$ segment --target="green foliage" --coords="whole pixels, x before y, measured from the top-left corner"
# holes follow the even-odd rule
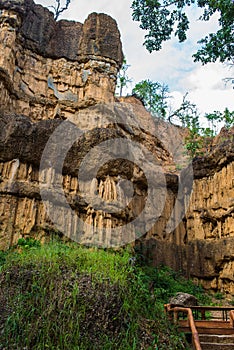
[[[217,133],[220,123],[223,123],[226,128],[231,128],[234,124],[234,112],[230,112],[227,108],[223,111],[225,112],[215,111],[212,113],[208,113],[204,116],[207,120],[211,127],[202,128],[200,124],[200,116],[197,114],[192,115],[187,114],[185,119],[181,120],[183,122],[183,126],[187,127],[189,130],[189,135],[186,139],[185,146],[191,158],[197,156],[202,155],[201,150],[208,150],[209,145],[214,137]]]
[[[219,21],[220,29],[215,33],[209,34],[198,42],[204,46],[194,55],[195,61],[200,61],[204,64],[208,62],[215,62],[218,58],[222,62],[228,60],[233,61],[234,55],[234,4],[232,0],[180,0],[176,1],[172,0],[134,0],[132,4],[133,13],[132,16],[133,20],[141,22],[140,28],[147,31],[144,44],[149,52],[161,50],[163,42],[171,39],[172,33],[178,38],[179,42],[184,42],[187,38],[187,31],[189,28],[189,20],[187,14],[188,7],[192,6],[196,6],[203,9],[203,14],[199,20],[209,21],[215,13],[219,13]]]
[[[234,38],[234,2],[231,0],[212,0],[214,1],[207,0],[202,7],[206,6],[202,19],[208,21],[214,13],[218,12],[220,16],[219,19],[219,24],[221,28],[215,33],[211,33],[204,38],[198,42],[204,46],[194,55],[195,61],[200,61],[204,64],[210,62],[214,62],[218,59],[222,62],[229,61],[233,61],[234,57],[234,44],[233,46]]]
[[[7,253],[3,251],[0,251],[0,269],[1,271],[1,267],[5,264],[6,260],[6,257]]]
[[[214,136],[217,134],[217,130],[219,123],[223,122],[224,123],[224,127],[229,128],[233,126],[234,124],[234,111],[230,112],[228,108],[226,108],[223,112],[217,111],[212,112],[214,113],[209,113],[205,114],[205,118],[207,119],[210,124],[210,128],[206,129],[205,133],[207,133],[210,129],[210,136]]]
[[[217,300],[221,300],[225,298],[224,297],[223,293],[219,292],[216,292],[214,295],[214,296]]]
[[[157,116],[161,118],[165,119],[172,123],[178,123],[184,127],[191,129],[195,128],[194,127],[194,123],[197,123],[199,116],[196,105],[190,102],[187,98],[188,93],[184,94],[183,100],[181,104],[176,110],[172,110],[170,104],[167,102],[172,98],[169,94],[169,88],[166,84],[158,82],[154,82],[150,80],[143,80],[135,85],[134,89],[132,90],[132,94],[134,94],[140,99],[141,99],[145,106],[153,116]]]
[[[207,119],[211,126],[207,131],[206,129],[206,134],[209,130],[211,136],[215,136],[215,135],[217,132],[217,124],[221,122],[222,120],[222,113],[219,111],[214,111],[213,113],[209,113],[205,114],[205,118]]]
[[[169,89],[167,85],[163,83],[162,84],[158,82],[154,82],[148,79],[149,80],[144,80],[136,84],[133,90],[132,89],[132,94],[134,94],[140,99],[141,99],[145,106],[149,111],[152,115],[165,119],[166,115],[166,111],[168,106],[167,101],[168,98],[170,98],[169,93]]]
[[[167,85],[149,80],[143,80],[135,85],[134,89],[132,90],[132,94],[135,94],[143,103],[152,115],[165,119],[172,123],[178,124],[189,130],[189,134],[185,140],[185,147],[190,157],[198,156],[204,154],[204,149],[207,151],[211,142],[213,137],[217,134],[218,129],[222,123],[224,127],[229,128],[234,125],[234,111],[230,111],[226,108],[223,112],[217,111],[205,114],[204,117],[207,121],[210,127],[203,128],[201,125],[201,116],[198,111],[196,105],[187,99],[188,93],[184,95],[181,105],[177,109],[173,111],[168,103],[168,99],[171,98],[169,94],[169,89]]]
[[[197,155],[202,146],[201,143],[201,139],[199,135],[201,127],[200,129],[199,117],[198,115],[192,116],[187,115],[186,120],[186,126],[189,130],[189,136],[184,140],[186,141],[185,146],[191,158],[192,158]]]
[[[3,348],[25,348],[34,350],[51,349],[81,349],[85,350],[102,349],[130,350],[143,348],[147,350],[159,349],[178,350],[187,349],[185,340],[164,317],[163,304],[178,291],[185,291],[196,295],[203,302],[203,293],[202,288],[183,278],[177,273],[166,267],[157,268],[128,263],[133,254],[131,249],[123,249],[118,252],[92,248],[88,249],[73,243],[52,243],[29,249],[24,249],[20,252],[12,251],[5,253],[1,276],[1,282],[3,288],[6,308],[0,316],[0,327],[2,321],[5,331],[0,333],[0,342]],[[4,313],[8,312],[7,318],[2,318]]]
[[[198,137],[190,133],[190,135],[186,140],[185,146],[187,150],[190,157],[190,158],[194,158],[196,156],[200,155],[199,149],[200,151],[201,147],[202,149],[201,142]]]
[[[127,64],[126,58],[124,58],[122,66],[117,76],[117,89],[119,89],[119,96],[122,96],[123,92],[123,88],[128,86],[128,82],[129,83],[133,80],[127,76],[127,71],[130,66],[131,65]]]
[[[176,164],[176,170],[182,170],[183,169],[183,165],[179,164]]]
[[[142,272],[143,270],[142,276],[144,284],[152,285],[154,295],[156,300],[162,305],[169,302],[169,299],[173,296],[175,296],[177,292],[182,292],[191,294],[195,296],[198,300],[200,304],[206,305],[211,303],[211,297],[205,293],[201,285],[194,284],[191,280],[184,278],[180,272],[175,272],[170,268],[166,266],[162,266],[158,268],[154,268],[149,266],[142,266]]]
[[[39,241],[35,239],[30,237],[25,237],[27,238],[20,238],[17,243],[17,246],[25,248],[40,247],[41,245],[40,241]]]
[[[222,120],[225,124],[223,125],[227,128],[232,128],[230,127],[234,126],[234,111],[232,111],[232,112],[227,109],[229,108],[226,108],[223,113]]]

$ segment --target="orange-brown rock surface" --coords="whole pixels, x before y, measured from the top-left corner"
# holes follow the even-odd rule
[[[193,174],[194,180],[188,207],[185,217],[177,230],[179,230],[179,234],[169,236],[169,242],[157,241],[150,237],[139,245],[145,254],[152,259],[154,264],[157,265],[162,263],[167,264],[202,283],[205,288],[213,290],[221,290],[222,292],[234,295],[234,272],[233,268],[234,260],[234,127],[229,132],[224,130],[221,133],[215,140],[213,148],[206,156],[194,159],[193,164]],[[177,235],[178,241],[174,240]]]
[[[32,0],[0,0],[0,180],[0,249],[4,249],[16,243],[19,237],[30,235],[43,237],[53,231],[59,232],[82,243],[106,246],[114,246],[136,240],[145,255],[150,257],[155,265],[164,263],[184,272],[189,277],[197,278],[207,288],[218,289],[234,294],[233,266],[234,262],[234,151],[232,130],[219,136],[208,154],[197,159],[179,174],[177,169],[186,167],[190,160],[184,154],[183,140],[185,133],[183,129],[152,118],[139,101],[132,97],[116,99],[114,95],[117,74],[123,59],[120,37],[116,22],[105,14],[90,14],[84,24],[64,20],[55,22],[51,13],[40,5],[35,5]]]
[[[16,1],[0,0],[0,48],[1,52],[0,63],[0,85],[1,89],[0,104],[2,110],[28,115],[32,120],[51,119],[65,119],[77,112],[81,108],[100,102],[113,103],[116,78],[117,72],[122,63],[123,57],[119,31],[116,22],[107,15],[94,13],[88,16],[84,24],[63,20],[56,22],[53,18],[53,14],[40,5],[35,5],[32,0]]]
[[[114,93],[117,73],[123,58],[119,33],[115,20],[104,14],[90,14],[84,24],[66,21],[55,22],[51,13],[40,5],[35,5],[31,0],[19,1],[0,0],[1,18],[0,46],[3,53],[0,62],[2,92],[0,96],[1,104],[0,134],[1,204],[1,227],[0,242],[1,248],[5,248],[17,242],[19,237],[35,233],[56,230],[79,241],[107,246],[130,241],[148,231],[154,230],[153,213],[157,216],[157,206],[162,214],[158,222],[158,235],[162,235],[173,205],[177,184],[177,176],[160,172],[158,177],[150,175],[155,167],[166,167],[173,163],[171,154],[160,139],[150,114],[145,112],[140,119],[130,104],[122,104],[115,101]],[[42,159],[46,147],[61,125],[61,134],[55,141],[51,141],[50,148],[44,163]],[[58,170],[61,153],[65,149],[77,131],[76,139],[67,149],[62,168]],[[89,159],[82,179],[78,179],[79,169],[88,153]],[[135,232],[132,221],[142,214],[138,226],[139,232]],[[50,205],[56,205],[56,219],[48,214]],[[144,172],[151,178],[153,186],[150,197],[147,191],[149,184]],[[105,160],[109,153],[119,159]],[[163,200],[158,203],[153,203],[159,194]],[[64,194],[72,210],[68,210],[64,198]],[[101,166],[93,176],[96,164]],[[145,202],[152,211],[144,210]],[[126,224],[130,225],[130,233],[127,233]],[[101,143],[104,147],[101,151],[97,148]],[[113,142],[115,138],[121,139],[119,143]],[[167,204],[164,210],[164,202],[167,195]],[[79,238],[72,237],[79,232]],[[62,181],[62,191],[58,184]],[[113,227],[117,231],[112,235]],[[139,165],[144,164],[144,171]]]
[[[155,166],[154,162],[160,166],[171,162],[171,157],[158,138],[142,133],[138,122],[126,107],[119,104],[113,105],[114,110],[108,109],[106,105],[96,106],[81,111],[80,118],[75,121],[79,125],[79,121],[86,124],[86,133],[81,136],[67,152],[62,168],[63,182],[63,189],[71,206],[77,214],[76,220],[81,217],[82,221],[89,222],[91,231],[94,227],[98,229],[122,225],[121,234],[125,231],[125,224],[139,215],[143,209],[147,194],[147,181],[142,170],[137,165],[138,158],[146,158],[148,153],[153,156],[154,161],[148,163],[144,161],[144,171],[151,172],[151,167]],[[20,236],[24,236],[43,228],[47,230],[54,228],[41,201],[41,186],[49,177],[49,187],[54,181],[51,202],[57,202],[57,208],[62,221],[61,231],[65,231],[67,236],[71,236],[68,227],[74,224],[74,218],[68,215],[59,191],[56,182],[59,175],[57,164],[59,158],[57,152],[52,153],[41,167],[43,171],[43,178],[39,179],[39,171],[42,155],[48,141],[55,130],[65,122],[57,120],[45,120],[34,123],[30,121],[28,117],[12,115],[2,115],[0,121],[0,133],[1,207],[0,211],[1,219],[1,246],[6,247],[16,242]],[[166,188],[162,187],[162,197],[168,195],[167,208],[163,212],[157,226],[159,235],[163,234],[163,230],[170,215],[168,208],[173,207],[174,196],[177,186],[177,176],[168,174],[165,178],[165,186],[169,186],[166,194]],[[95,210],[89,205],[92,187],[101,199],[109,204],[116,213],[110,214],[105,212],[105,207],[104,203],[98,203],[100,210]],[[131,201],[132,194],[128,198],[121,185],[124,179],[132,182],[135,195]],[[78,182],[78,174],[80,166],[86,154],[90,155],[86,165],[84,178]],[[117,137],[130,142],[126,147],[122,157],[119,145],[114,144],[112,140]],[[71,135],[69,127],[75,127],[74,123],[66,122],[63,137],[66,145]],[[109,151],[110,147],[118,156],[116,160],[105,162],[105,156]],[[114,124],[116,119],[121,120],[122,115],[128,119],[127,130],[123,121],[123,126]],[[156,187],[160,185],[160,176],[152,190],[156,199],[161,190]],[[147,217],[147,211],[143,217],[141,229],[146,233]],[[131,149],[131,142],[137,142],[144,145],[144,149],[138,148]],[[97,164],[103,164],[93,177],[89,175]],[[97,127],[99,118],[102,126],[105,118],[109,128]],[[81,195],[81,186],[86,194],[86,202]],[[104,149],[100,152],[97,147],[100,143],[104,144]],[[55,149],[57,145],[53,144],[51,149]],[[111,244],[108,237],[105,242]],[[150,203],[151,207],[155,208],[154,203]],[[92,236],[92,232],[88,233]]]

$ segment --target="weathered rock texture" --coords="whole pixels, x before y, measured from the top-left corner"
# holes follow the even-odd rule
[[[77,112],[79,108],[86,107],[98,102],[104,102],[109,103],[114,101],[114,92],[117,72],[122,63],[123,57],[119,32],[115,21],[107,15],[94,13],[89,16],[84,24],[63,20],[55,23],[52,13],[40,5],[35,5],[32,0],[18,1],[12,1],[0,0],[0,48],[1,52],[0,63],[0,84],[1,92],[0,101],[1,109],[9,112],[26,114],[33,120],[50,119],[58,118],[65,119]]]
[[[84,243],[108,246],[139,239],[139,245],[145,255],[150,257],[155,265],[164,263],[184,272],[187,276],[196,278],[208,288],[219,289],[234,294],[233,266],[234,262],[234,214],[233,171],[234,151],[232,133],[221,135],[208,155],[193,161],[194,179],[190,198],[189,167],[178,176],[176,167],[185,166],[188,160],[184,155],[183,143],[184,131],[159,120],[153,120],[141,103],[132,97],[116,100],[114,94],[117,73],[123,59],[119,32],[115,21],[107,15],[94,13],[90,15],[84,24],[66,21],[55,22],[51,13],[40,5],[36,5],[30,0],[0,0],[0,192],[0,249],[4,249],[16,243],[19,237],[31,235],[44,237],[46,232],[61,231],[67,236]],[[186,208],[187,212],[183,219],[179,214]],[[138,217],[142,218],[135,227],[134,222]],[[57,216],[49,215],[51,209]],[[114,156],[106,161],[106,155]],[[120,139],[120,143],[115,143],[114,139]]]
[[[163,263],[183,272],[189,277],[195,278],[198,282],[202,282],[203,286],[208,289],[219,290],[234,295],[234,127],[228,132],[223,130],[217,139],[217,144],[214,143],[213,149],[206,156],[198,158],[193,161],[194,179],[193,184],[193,188],[187,212],[180,229],[178,237],[179,243],[157,241],[151,238],[141,243],[141,248],[145,254],[152,260],[155,265]]]
[[[97,106],[81,111],[77,122],[79,126],[79,120],[86,125],[86,133],[81,136],[68,152],[62,168],[63,180],[63,188],[68,201],[78,218],[90,225],[90,232],[86,232],[82,240],[87,241],[89,235],[91,243],[95,228],[101,236],[93,243],[107,245],[114,243],[111,236],[103,238],[103,232],[108,228],[123,225],[119,238],[121,242],[125,239],[120,237],[126,231],[124,225],[139,215],[143,209],[147,194],[147,181],[142,170],[136,165],[139,157],[144,158],[144,150],[138,149],[131,150],[131,144],[124,151],[125,157],[106,163],[101,160],[110,150],[121,155],[121,150],[115,148],[112,139],[117,137],[144,144],[158,165],[169,164],[171,160],[171,156],[158,139],[150,134],[143,134],[141,131],[145,122],[138,123],[129,109],[119,104],[113,104],[111,110],[107,105]],[[59,158],[56,150],[41,167],[44,172],[43,179],[39,180],[39,169],[43,151],[49,138],[56,128],[64,122],[56,120],[48,120],[32,123],[27,117],[12,115],[2,115],[0,121],[0,154],[1,180],[0,189],[2,198],[1,203],[1,246],[6,247],[16,242],[20,236],[30,235],[39,229],[53,229],[53,224],[49,218],[42,203],[40,187],[48,178],[54,183],[51,202],[56,202],[63,232],[70,236],[69,227],[76,224],[73,217],[68,214],[56,185],[58,177],[56,163]],[[167,203],[157,224],[157,235],[163,236],[163,232],[170,215],[174,203],[177,186],[177,176],[168,174],[166,178],[166,185],[168,186]],[[115,208],[116,214],[106,213],[100,202],[98,211],[89,205],[89,194],[92,198],[92,191],[97,192],[100,198],[109,204],[111,213]],[[89,156],[89,162],[85,169],[85,176],[82,181],[78,181],[77,175],[81,163],[85,155],[94,149],[94,153]],[[129,199],[120,184],[125,179],[132,182],[135,194],[133,200]],[[65,146],[71,136],[69,126],[76,127],[74,123],[68,122],[63,126],[69,131],[62,136]],[[96,163],[104,164],[98,171],[95,177],[88,177],[93,167]],[[161,186],[160,179],[155,181],[155,199],[161,193],[157,185]],[[141,231],[146,233],[147,211],[142,221]],[[101,153],[94,148],[102,142],[108,141]],[[154,163],[144,163],[146,173],[148,167],[155,167]],[[81,187],[85,189],[86,201],[81,195]],[[116,118],[120,121],[124,117],[123,124],[115,125]],[[99,122],[102,126],[108,124],[108,128],[98,127]],[[51,150],[56,149],[57,145],[53,143]],[[153,125],[152,120],[148,118],[147,122]],[[156,229],[152,224],[151,233]],[[129,157],[137,162],[128,161]],[[161,192],[166,192],[163,186]],[[50,167],[52,162],[55,167]],[[155,204],[150,202],[151,207]]]
[[[176,306],[189,307],[198,305],[198,301],[197,298],[190,294],[186,293],[178,292],[175,296],[170,299],[170,301],[169,301],[172,307]]]

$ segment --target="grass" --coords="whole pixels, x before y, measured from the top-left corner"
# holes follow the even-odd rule
[[[163,304],[178,291],[182,291],[194,294],[201,300],[205,297],[201,288],[184,279],[180,275],[165,267],[159,269],[130,263],[132,255],[132,250],[127,248],[117,251],[87,248],[71,243],[55,242],[43,245],[33,242],[20,241],[17,247],[7,252],[0,252],[0,284],[1,288],[0,297],[0,349],[23,349],[27,350],[60,349],[78,350],[107,349],[125,350],[144,349],[162,349],[172,350],[188,349],[184,337],[178,334],[173,326],[167,323],[163,311]]]

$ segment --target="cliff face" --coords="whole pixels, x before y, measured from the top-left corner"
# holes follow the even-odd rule
[[[57,118],[65,119],[76,113],[78,109],[100,102],[110,103],[114,101],[114,95],[116,76],[118,70],[122,63],[123,57],[119,32],[115,21],[107,15],[94,13],[89,16],[84,24],[62,20],[58,22],[54,21],[53,14],[46,9],[39,5],[35,5],[32,0],[18,1],[12,1],[0,0],[0,48],[1,52],[0,63],[0,86],[1,90],[0,103],[2,110],[29,116],[32,120],[51,119]]]
[[[193,190],[190,201],[190,205],[187,214],[187,238],[192,248],[190,258],[190,275],[201,277],[204,287],[222,290],[234,294],[234,245],[233,247],[234,239],[234,128],[228,133],[223,130],[219,137],[219,142],[207,156],[202,159],[196,159],[194,162],[194,179]],[[190,242],[194,242],[193,246]]]
[[[119,245],[132,241],[146,232],[153,232],[156,224],[158,235],[162,235],[174,203],[177,184],[177,175],[164,175],[160,168],[172,164],[172,156],[160,139],[151,117],[141,105],[142,118],[138,118],[132,105],[114,102],[114,93],[117,73],[123,59],[119,32],[115,20],[104,14],[91,14],[84,24],[66,21],[55,22],[51,13],[40,5],[35,5],[31,0],[19,1],[0,0],[1,18],[0,44],[2,53],[0,61],[1,104],[0,127],[0,161],[1,181],[0,186],[1,196],[0,213],[1,219],[0,248],[6,248],[17,242],[19,237],[36,234],[44,236],[45,232],[58,231],[79,242],[104,246]],[[158,176],[152,175],[152,169],[158,169]],[[152,189],[150,195],[147,189],[150,185]],[[163,207],[167,196],[167,206]],[[82,173],[82,164],[86,164]],[[158,195],[161,199],[158,204]]]
[[[21,236],[29,235],[39,231],[57,230],[80,242],[106,246],[114,245],[120,245],[135,239],[137,235],[152,230],[154,217],[157,213],[157,205],[163,213],[160,221],[156,224],[161,234],[171,211],[163,208],[163,204],[155,204],[159,195],[165,200],[166,194],[172,207],[177,184],[177,176],[168,175],[164,182],[164,175],[146,179],[144,173],[151,173],[151,169],[171,161],[170,155],[157,138],[146,134],[142,134],[141,127],[129,109],[116,104],[111,109],[105,105],[98,105],[80,112],[80,117],[76,122],[80,127],[79,119],[86,128],[86,133],[79,134],[80,129],[68,121],[49,120],[32,123],[26,116],[2,115],[0,126],[1,182],[0,186],[1,196],[1,248],[6,247],[15,243]],[[147,191],[147,182],[148,179],[153,180],[151,197]],[[53,139],[53,134],[57,132],[61,126],[62,137]],[[64,149],[66,154],[61,169],[59,169],[60,163]],[[75,131],[75,143],[67,148],[73,136]],[[141,220],[135,224],[131,222],[141,214]],[[138,159],[146,159],[149,155],[153,158],[143,163]],[[127,118],[118,125],[114,123],[124,117]],[[45,155],[45,151],[50,138],[49,152]],[[136,142],[144,144],[144,148],[135,146]],[[148,201],[149,210],[144,210],[144,205]],[[50,212],[50,205],[54,207],[54,211]],[[169,187],[167,195],[165,186]],[[128,119],[127,130],[125,120]],[[84,168],[83,173],[81,169],[82,163]],[[142,231],[136,232],[136,227]],[[141,167],[144,164],[144,172]],[[66,205],[68,201],[70,208]],[[100,123],[101,127],[96,126]]]
[[[123,59],[119,32],[115,20],[104,14],[90,14],[84,24],[66,21],[55,22],[51,13],[40,5],[36,5],[30,0],[0,0],[0,156],[0,249],[4,249],[16,243],[18,238],[27,236],[44,237],[53,231],[61,233],[81,243],[103,246],[117,246],[136,240],[146,256],[150,256],[155,265],[163,263],[183,271],[186,275],[199,279],[207,288],[220,289],[234,294],[233,262],[234,258],[234,195],[233,191],[234,163],[233,133],[220,135],[211,152],[202,158],[197,159],[179,174],[175,166],[186,167],[188,162],[183,146],[184,131],[159,120],[154,120],[138,100],[132,97],[117,100],[114,96],[116,76]]]
[[[234,295],[234,193],[234,127],[228,132],[223,130],[217,139],[218,142],[208,154],[203,157],[194,159],[193,164],[193,184],[190,198],[185,217],[180,225],[176,242],[174,233],[167,242],[156,240],[151,237],[139,244],[144,254],[150,258],[155,265],[166,264],[175,269],[183,271],[185,275],[194,279],[202,283],[205,288],[213,290],[218,290]]]

